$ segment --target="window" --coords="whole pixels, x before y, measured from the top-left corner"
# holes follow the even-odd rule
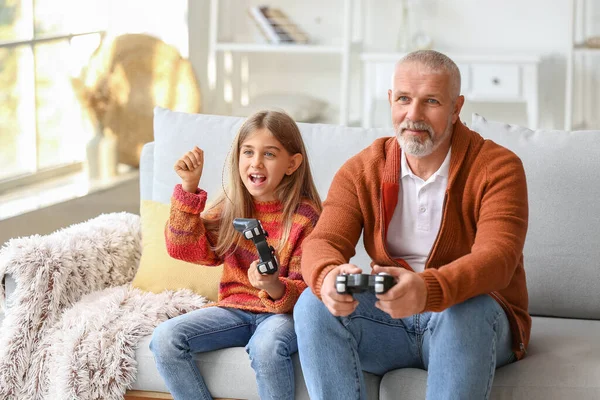
[[[80,2],[69,0],[0,0],[0,181],[72,164],[83,161],[85,142],[89,137],[90,127],[84,127],[83,113],[72,89],[70,78],[76,74],[100,42],[102,29],[106,24],[106,19],[99,10],[102,2],[95,0]]]
[[[71,83],[71,78],[77,76],[106,33],[115,34],[128,32],[152,34],[179,48],[183,55],[187,57],[187,0],[178,0],[173,2],[130,0],[0,0],[0,192],[18,182],[33,176],[44,177],[80,167],[85,157],[85,145],[95,131],[77,99]]]

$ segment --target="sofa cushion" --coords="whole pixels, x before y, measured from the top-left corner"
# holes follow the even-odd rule
[[[154,142],[144,144],[140,157],[140,200],[151,200],[152,198],[153,172],[154,156]]]
[[[534,317],[531,340],[527,357],[517,362],[497,369],[490,399],[557,400],[570,399],[587,400],[600,399],[600,362],[600,321],[582,320],[569,320],[557,318]],[[403,369],[389,372],[382,378],[380,390],[380,400],[425,399],[427,372],[416,369]]]
[[[154,136],[155,140],[154,153],[154,169],[153,200],[168,203],[174,186],[181,181],[173,169],[175,162],[195,145],[204,150],[205,162],[200,186],[208,192],[209,200],[214,198],[225,182],[223,172],[228,170],[225,161],[234,138],[244,119],[236,117],[204,115],[175,112],[158,107],[154,110]],[[333,176],[345,161],[369,145],[378,137],[393,135],[392,129],[373,129],[351,128],[331,125],[298,123],[307,149],[309,161],[319,193],[324,200]]]
[[[170,205],[143,199],[141,203],[142,254],[138,270],[132,282],[133,286],[150,292],[159,293],[165,290],[189,289],[213,301],[217,301],[219,282],[223,267],[206,267],[174,259],[167,252],[164,232],[165,224],[169,217]]]
[[[195,145],[204,150],[205,161],[200,186],[207,191],[209,202],[214,199],[224,185],[227,174],[222,175],[226,168],[225,162],[234,138],[244,119],[236,117],[204,115],[175,112],[158,107],[154,111],[154,158],[142,159],[153,162],[152,200],[168,204],[174,187],[180,180],[173,168],[174,163]],[[363,129],[321,124],[308,124],[298,123],[307,149],[309,161],[315,182],[321,198],[325,198],[334,175],[344,162],[352,156],[371,144],[377,137],[393,135],[392,129]],[[361,242],[357,247],[357,254],[352,261],[368,270],[370,259],[367,255]],[[145,171],[141,169],[141,177],[144,178]]]
[[[249,358],[243,347],[233,347],[206,353],[196,354],[194,358],[213,397],[237,399],[259,399],[254,372],[251,367]],[[136,380],[130,389],[163,392],[168,392],[166,387],[155,366],[153,356],[148,347],[151,337],[149,336],[141,340],[136,351],[136,361],[138,361],[138,371]],[[305,386],[297,352],[292,357],[294,365],[295,380],[296,384],[295,395],[296,400],[309,400]],[[379,396],[379,377],[365,372],[365,379],[369,400],[376,400]]]
[[[600,248],[597,244],[600,236],[600,131],[533,131],[522,127],[489,121],[479,115],[473,114],[472,129],[515,152],[523,162],[527,178],[529,202],[529,227],[524,252],[531,313],[537,315],[600,319],[600,304],[598,300],[598,283],[600,279]]]

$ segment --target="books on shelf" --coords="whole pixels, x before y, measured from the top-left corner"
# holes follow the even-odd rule
[[[293,44],[291,43],[305,44],[309,42],[308,35],[289,19],[286,14],[279,9],[266,6],[254,6],[249,9],[249,13],[263,35],[269,43],[278,44]]]

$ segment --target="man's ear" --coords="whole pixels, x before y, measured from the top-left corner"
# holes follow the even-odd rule
[[[290,163],[287,170],[286,171],[286,175],[292,175],[299,167],[302,163],[303,161],[303,157],[301,153],[297,153],[292,156],[291,155]]]
[[[388,91],[388,100],[391,108],[392,104],[392,91],[390,88]]]
[[[452,122],[454,125],[459,118],[460,112],[464,104],[465,99],[463,95],[459,95],[461,96],[458,96],[454,105],[454,108],[452,116]]]

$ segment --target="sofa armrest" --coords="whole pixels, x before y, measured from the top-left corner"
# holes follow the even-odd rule
[[[139,216],[125,212],[119,213],[104,214],[83,223],[73,225],[45,236],[35,235],[23,238],[10,239],[0,251],[0,279],[7,276],[12,278],[5,279],[7,288],[12,290],[10,302],[13,309],[26,302],[29,309],[34,301],[36,306],[42,307],[45,315],[50,317],[76,302],[85,294],[108,287],[121,285],[132,280],[136,272],[141,254],[141,233]],[[5,307],[6,294],[0,284],[0,310]]]

